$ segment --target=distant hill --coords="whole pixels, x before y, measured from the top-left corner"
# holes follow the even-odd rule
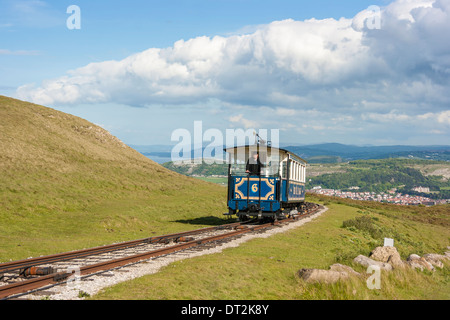
[[[281,147],[297,154],[311,163],[337,163],[345,161],[358,160],[396,158],[418,159],[444,161],[450,161],[450,145],[424,146],[410,146],[406,145],[388,146],[359,146],[336,143],[322,143],[324,144],[302,145],[291,145]],[[171,159],[171,151],[173,147],[168,145],[150,146],[132,146],[137,150],[146,156],[160,163],[169,162]],[[192,149],[190,157],[194,158],[194,152]],[[224,158],[224,154],[218,154],[219,157]]]
[[[223,188],[173,172],[159,165],[125,144],[102,128],[78,117],[49,108],[6,97],[0,95],[0,259],[26,257],[33,254],[54,253],[70,249],[147,236],[152,233],[166,234],[170,228],[187,229],[184,224],[174,222],[214,215],[221,216],[226,209]],[[224,199],[223,208],[216,202],[220,197]]]
[[[284,148],[297,154],[312,163],[318,163],[337,162],[353,160],[383,159],[388,158],[403,158],[418,159],[435,160],[450,161],[450,146],[408,146],[404,145],[390,146],[358,146],[335,143],[320,144],[299,146],[288,146]]]
[[[327,189],[351,190],[352,187],[358,187],[360,191],[385,192],[393,188],[403,193],[412,194],[416,194],[429,197],[436,199],[450,199],[450,181],[448,177],[450,170],[450,163],[440,161],[404,159],[375,159],[371,160],[357,160],[339,165],[322,165],[314,164],[309,167],[307,173],[307,188],[311,188],[315,186],[320,186]],[[412,189],[419,186],[428,188],[432,192],[425,194],[416,192]]]

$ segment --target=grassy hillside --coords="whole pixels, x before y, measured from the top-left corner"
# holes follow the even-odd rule
[[[226,210],[226,193],[222,187],[178,174],[166,169],[129,147],[100,127],[80,118],[45,107],[5,97],[0,95],[0,261],[5,261],[87,247],[192,228],[218,221]],[[192,219],[198,225],[189,225]]]
[[[203,162],[200,164],[175,164],[172,162],[166,162],[161,165],[166,168],[175,172],[186,175],[191,176],[189,175],[206,176],[218,175],[227,176],[228,174],[228,164],[225,163],[221,164],[215,163],[211,164],[207,164]]]
[[[165,267],[159,272],[108,288],[91,299],[189,299],[238,300],[242,299],[267,300],[328,299],[406,299],[410,300],[423,299],[450,299],[450,262],[442,269],[437,268],[434,273],[409,269],[403,271],[395,270],[390,273],[381,272],[381,290],[372,290],[367,287],[365,280],[368,276],[365,266],[356,265],[351,261],[360,254],[367,255],[377,246],[382,246],[384,237],[391,237],[403,260],[410,254],[438,253],[443,254],[450,242],[450,228],[449,205],[425,208],[407,207],[371,202],[366,202],[309,195],[307,200],[327,205],[330,209],[318,218],[298,228],[263,239],[255,239],[245,243],[236,248],[225,249],[223,252],[175,262]],[[348,265],[363,274],[367,277],[329,285],[323,284],[306,284],[295,275],[298,270],[304,268],[315,268],[328,269],[334,262]],[[370,221],[369,227],[357,225],[349,226],[348,222],[362,217]]]
[[[448,177],[450,170],[450,163],[442,161],[399,159],[380,159],[376,160],[363,160],[353,161],[343,164],[332,164],[310,165],[308,168],[308,176],[307,187],[310,188],[319,184],[322,188],[339,189],[345,190],[353,186],[358,186],[360,191],[365,191],[384,192],[392,188],[403,188],[399,191],[406,193],[412,193],[411,189],[417,186],[429,187],[432,193],[426,196],[442,199],[450,198],[450,194],[447,189],[450,189],[450,181]]]

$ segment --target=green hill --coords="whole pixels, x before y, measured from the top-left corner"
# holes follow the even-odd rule
[[[381,272],[381,289],[375,290],[368,288],[366,281],[370,274],[366,268],[353,262],[354,258],[361,254],[367,256],[378,246],[383,246],[384,237],[392,238],[402,260],[406,260],[411,253],[422,256],[427,253],[444,254],[450,244],[450,226],[449,205],[427,207],[401,206],[374,202],[335,198],[308,194],[308,201],[324,204],[330,209],[319,217],[301,226],[267,238],[254,239],[240,245],[236,248],[229,248],[217,253],[171,263],[156,273],[122,283],[105,289],[91,299],[192,300],[307,300],[311,299],[342,300],[362,299],[373,300],[420,300],[439,299],[448,300],[450,296],[449,260],[442,269],[437,267],[435,272],[406,269],[397,269],[391,272]],[[296,274],[301,268],[316,268],[328,270],[333,263],[348,265],[361,274],[360,278],[330,284],[318,283],[308,284],[299,279]],[[367,223],[354,223],[362,220]]]
[[[450,182],[447,175],[450,170],[450,163],[442,161],[402,159],[378,159],[374,160],[359,160],[337,165],[313,165],[308,168],[309,178],[307,182],[307,187],[311,188],[319,184],[323,188],[347,190],[354,186],[358,186],[360,191],[385,192],[392,188],[397,188],[404,193],[414,194],[413,188],[418,186],[427,187],[433,192],[425,196],[437,199],[445,199],[450,198]]]
[[[183,164],[171,162],[167,162],[162,164],[165,168],[181,174],[190,176],[194,175],[201,176],[210,176],[215,175],[228,176],[228,164],[224,163],[223,164],[219,163],[207,164],[203,162],[199,164]]]
[[[178,174],[162,167],[128,146],[102,128],[80,118],[42,106],[0,96],[0,261],[53,253],[181,230],[200,227],[188,224],[194,219],[199,224],[219,223],[221,215],[226,209],[226,193],[222,187]],[[223,198],[223,202],[216,201]]]

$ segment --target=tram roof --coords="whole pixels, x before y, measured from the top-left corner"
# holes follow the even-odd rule
[[[249,148],[256,149],[273,150],[278,150],[294,156],[296,158],[297,158],[305,163],[307,163],[308,162],[294,153],[288,150],[280,148],[270,146],[266,145],[256,144],[252,144],[254,145],[249,145],[237,146],[228,148],[224,148],[224,151],[228,153],[233,152],[234,154],[234,150],[243,148],[246,149],[251,149]]]

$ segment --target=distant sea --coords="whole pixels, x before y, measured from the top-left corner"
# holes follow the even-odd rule
[[[169,157],[162,157],[154,155],[145,155],[145,156],[159,164],[160,164],[171,161],[171,158]]]

